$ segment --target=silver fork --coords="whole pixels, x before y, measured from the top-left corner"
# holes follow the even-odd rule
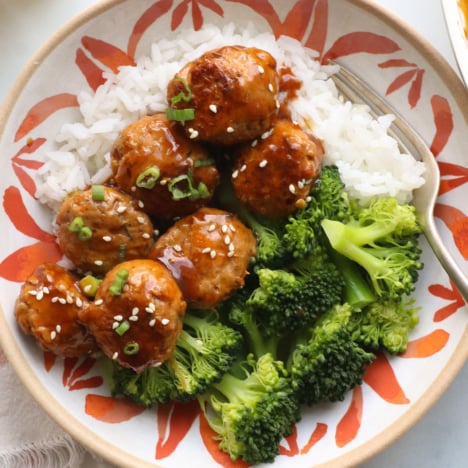
[[[440,236],[435,223],[433,212],[439,190],[440,178],[439,168],[432,153],[421,137],[399,113],[386,101],[356,75],[348,69],[339,64],[340,69],[332,78],[338,90],[344,97],[354,103],[367,105],[375,116],[387,114],[393,114],[395,118],[389,131],[390,136],[396,139],[402,152],[409,154],[424,162],[426,167],[425,178],[426,184],[414,191],[412,202],[416,209],[419,221],[425,236],[436,257],[467,303],[468,303],[468,279],[445,246]]]

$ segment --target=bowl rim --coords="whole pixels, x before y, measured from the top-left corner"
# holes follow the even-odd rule
[[[9,328],[3,308],[0,303],[0,342],[10,364],[24,386],[36,401],[54,421],[85,447],[111,463],[121,466],[145,466],[156,468],[161,465],[145,461],[114,445],[92,431],[71,413],[54,411],[56,402],[34,372]],[[317,466],[321,468],[341,467],[345,458],[347,467],[364,462],[383,450],[399,438],[420,420],[436,402],[450,385],[468,358],[468,323],[453,353],[452,358],[442,370],[431,385],[406,412],[384,430],[362,445]],[[457,96],[457,105],[462,108],[461,101],[465,102],[465,111],[460,111],[468,125],[468,92],[460,78],[440,52],[422,35],[395,13],[385,7],[370,0],[341,0],[369,12],[392,28],[423,56],[430,56],[432,66],[453,96]],[[84,24],[93,18],[129,0],[101,0],[83,10],[70,19],[44,42],[26,63],[12,85],[0,106],[0,140],[2,139],[7,121],[17,99],[32,74],[53,50],[67,37]]]

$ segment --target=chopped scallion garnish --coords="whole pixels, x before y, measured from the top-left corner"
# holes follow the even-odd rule
[[[103,281],[91,275],[87,275],[79,281],[79,285],[84,294],[88,297],[94,297],[100,284]]]
[[[175,81],[181,82],[185,89],[186,94],[182,91],[178,94],[170,99],[172,104],[176,104],[182,100],[186,102],[190,101],[192,98],[192,92],[188,84],[183,78],[179,77],[176,77],[172,80]]]
[[[191,201],[196,200],[202,198],[206,198],[210,196],[209,190],[205,183],[200,182],[196,188],[194,184],[192,172],[189,168],[188,174],[183,174],[179,176],[172,179],[168,184],[168,189],[172,194],[174,200],[188,199]]]
[[[121,294],[125,283],[129,275],[129,271],[126,269],[119,269],[116,273],[114,278],[112,284],[109,289],[110,294],[116,296]]]
[[[195,111],[193,108],[179,109],[167,108],[166,111],[166,115],[169,120],[175,120],[173,121],[183,122],[191,120],[193,120],[195,116]]]
[[[92,199],[95,201],[103,201],[105,197],[104,185],[93,185],[92,188]]]
[[[83,226],[79,229],[78,234],[78,238],[83,241],[88,240],[92,237],[93,234],[91,229],[90,228],[86,226]]]
[[[130,328],[130,323],[126,320],[124,321],[122,321],[116,329],[115,327],[115,332],[120,336],[124,335]]]
[[[210,158],[206,159],[200,160],[195,160],[194,163],[194,167],[196,168],[210,166],[215,164],[215,160]]]
[[[136,180],[136,186],[140,188],[153,189],[156,183],[160,176],[160,172],[159,167],[155,166],[147,169],[139,174]]]
[[[134,342],[130,342],[126,344],[123,351],[124,351],[124,354],[129,355],[133,355],[138,353],[139,351],[139,347],[138,343]]]
[[[79,232],[82,227],[84,226],[84,222],[82,217],[75,217],[70,224],[69,223],[68,230],[71,232]]]

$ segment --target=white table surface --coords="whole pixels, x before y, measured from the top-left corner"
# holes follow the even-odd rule
[[[468,465],[468,363],[442,397],[422,419],[400,439],[377,456],[362,465],[362,468],[404,468],[408,467],[427,468],[461,468]],[[18,73],[38,47],[66,21],[76,14],[95,2],[95,0],[0,0],[0,42],[1,46],[0,85],[0,102],[4,98]],[[437,48],[456,70],[456,63],[450,45],[439,0],[374,0],[397,14],[424,36]],[[89,457],[84,466],[89,467],[96,466],[103,467],[107,465],[95,461]]]

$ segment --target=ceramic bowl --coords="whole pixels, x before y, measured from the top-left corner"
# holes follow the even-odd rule
[[[13,316],[14,303],[22,283],[36,265],[46,260],[57,261],[62,258],[51,230],[51,215],[35,198],[35,171],[40,169],[39,148],[51,147],[59,125],[75,116],[78,92],[99,85],[101,72],[149,53],[151,43],[183,29],[200,29],[207,23],[252,22],[258,30],[287,34],[318,51],[321,58],[330,57],[348,66],[378,90],[407,118],[426,140],[439,164],[443,178],[435,213],[444,241],[457,261],[468,271],[468,223],[465,213],[468,194],[467,132],[468,96],[462,83],[440,54],[406,25],[370,0],[138,0],[103,0],[69,22],[41,48],[18,77],[0,112],[0,152],[2,160],[0,227],[2,235],[0,246],[0,337],[5,353],[26,387],[45,410],[76,439],[101,456],[120,466],[199,467],[243,465],[230,460],[213,445],[211,434],[195,405],[170,404],[147,411],[124,399],[111,397],[100,368],[93,359],[57,359],[39,351],[35,343],[20,331]],[[448,386],[468,357],[468,310],[462,298],[423,241],[425,267],[418,282],[415,297],[421,307],[420,322],[412,332],[407,352],[396,356],[380,355],[367,371],[362,385],[349,392],[343,402],[318,406],[305,410],[292,435],[283,441],[273,467],[340,466],[361,463],[397,438],[420,418]]]

